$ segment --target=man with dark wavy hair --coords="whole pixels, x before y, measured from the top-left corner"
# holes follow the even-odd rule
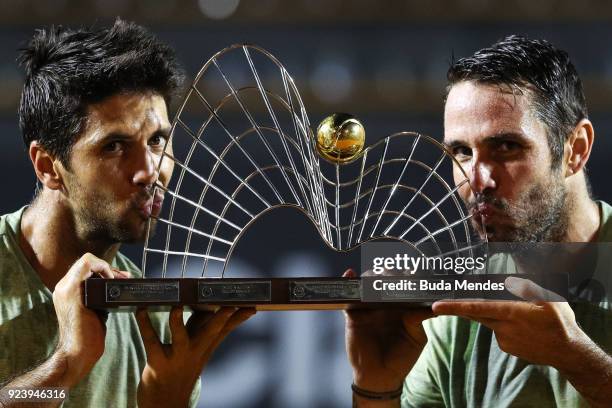
[[[601,302],[581,302],[570,306],[568,302],[514,301],[440,301],[433,304],[432,311],[405,312],[357,311],[347,315],[347,346],[354,373],[355,405],[361,407],[435,406],[470,407],[575,407],[580,406],[609,407],[612,400],[612,318],[609,298]],[[581,81],[567,54],[545,41],[509,36],[467,58],[454,62],[448,72],[448,85],[444,116],[444,142],[457,160],[454,170],[458,181],[463,178],[461,167],[470,180],[470,186],[462,187],[459,192],[470,210],[476,230],[493,242],[612,242],[612,206],[591,198],[585,167],[594,143],[594,128],[588,117]],[[594,279],[611,286],[612,253],[602,253],[592,271]],[[533,299],[534,286],[524,280],[507,280],[508,290],[524,299]],[[519,270],[524,267],[519,258],[510,258],[507,266]]]
[[[194,313],[184,325],[182,309],[174,308],[169,314],[129,313],[110,313],[106,321],[82,304],[81,282],[94,275],[118,279],[140,275],[139,269],[118,251],[121,243],[143,241],[150,217],[159,215],[164,196],[153,192],[155,183],[168,185],[173,169],[170,160],[158,165],[169,136],[168,108],[183,82],[183,74],[172,51],[141,26],[117,20],[111,28],[74,30],[60,27],[38,30],[18,58],[25,70],[25,81],[19,111],[19,118],[25,144],[40,186],[32,203],[0,218],[0,370],[0,405],[13,407],[21,401],[10,397],[10,390],[61,387],[67,388],[65,407],[135,407],[186,406],[198,400],[200,373],[216,347],[229,332],[254,312],[247,309],[224,308],[213,314]],[[60,402],[41,402],[39,406],[54,406]]]

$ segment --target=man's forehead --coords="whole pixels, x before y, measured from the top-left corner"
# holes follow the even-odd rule
[[[135,133],[146,128],[165,129],[169,127],[169,123],[167,113],[165,101],[160,95],[151,93],[130,93],[126,94],[119,94],[111,96],[98,103],[89,105],[87,109],[86,133],[101,133],[118,132]]]
[[[445,142],[468,137],[472,138],[481,135],[505,133],[522,133],[528,119],[532,119],[528,94],[509,91],[497,85],[478,84],[472,81],[465,81],[453,86],[449,92],[445,106],[444,118]]]

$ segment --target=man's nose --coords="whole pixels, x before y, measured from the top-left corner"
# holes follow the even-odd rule
[[[154,184],[159,179],[158,165],[159,157],[151,152],[150,150],[145,148],[138,153],[135,164],[135,170],[133,178],[133,183],[142,187],[148,187]]]
[[[494,190],[498,187],[493,175],[494,166],[491,162],[474,157],[471,164],[471,168],[468,174],[472,190],[477,193],[484,193],[488,190]]]

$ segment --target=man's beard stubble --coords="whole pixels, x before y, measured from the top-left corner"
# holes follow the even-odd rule
[[[74,208],[75,224],[77,232],[87,240],[105,242],[109,244],[143,242],[150,224],[150,235],[154,234],[156,219],[141,220],[138,215],[128,214],[133,211],[137,213],[131,202],[126,212],[114,212],[112,205],[117,202],[115,199],[107,197],[96,190],[91,191],[85,188],[79,183],[71,183],[73,200],[80,204]],[[140,220],[137,226],[129,222],[130,217]]]
[[[573,205],[572,201],[567,193],[565,185],[560,179],[556,177],[553,171],[548,183],[541,182],[535,185],[522,197],[514,204],[505,199],[496,197],[492,194],[478,194],[476,199],[468,204],[469,210],[475,210],[480,202],[494,206],[499,214],[509,220],[509,224],[503,225],[485,225],[486,231],[490,241],[503,242],[559,242],[565,238]]]

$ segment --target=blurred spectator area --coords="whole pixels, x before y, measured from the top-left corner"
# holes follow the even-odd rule
[[[82,0],[0,0],[0,130],[0,167],[25,169],[24,177],[13,181],[15,196],[2,201],[2,210],[6,211],[29,198],[33,189],[33,179],[21,147],[16,112],[23,75],[15,63],[16,51],[37,27],[52,24],[83,26],[108,24],[117,16],[146,25],[176,49],[189,74],[193,76],[204,62],[216,51],[232,43],[245,42],[257,44],[271,51],[286,67],[298,85],[312,123],[317,124],[328,112],[341,111],[357,114],[366,124],[367,144],[396,131],[414,130],[440,138],[442,134],[442,113],[446,71],[452,58],[467,55],[508,34],[515,33],[546,39],[569,52],[584,82],[591,118],[594,122],[598,137],[590,168],[596,196],[612,201],[612,188],[598,178],[608,172],[604,152],[610,152],[612,144],[605,136],[612,128],[608,113],[612,111],[612,51],[607,44],[612,35],[612,2],[601,0],[568,1],[564,0],[433,0],[377,1],[355,0]]]

